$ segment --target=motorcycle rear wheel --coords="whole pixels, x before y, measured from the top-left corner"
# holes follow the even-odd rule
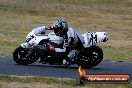
[[[37,61],[38,59],[34,53],[31,57],[27,58],[26,59],[27,50],[25,49],[21,46],[20,46],[16,48],[13,53],[13,60],[17,63],[21,65],[26,65],[31,64]]]
[[[85,50],[84,51],[81,56],[82,57],[78,57],[81,59],[79,59],[77,64],[79,65],[77,66],[82,66],[84,68],[90,68],[96,66],[102,61],[103,57],[103,52],[101,48],[97,46],[92,46],[90,47]]]

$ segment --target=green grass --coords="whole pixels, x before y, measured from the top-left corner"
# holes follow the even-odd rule
[[[22,77],[10,76],[0,76],[0,81],[13,82],[19,82],[26,83],[37,82],[50,84],[55,83],[67,84],[71,85],[75,85],[76,81],[75,83],[75,80],[71,79],[58,79],[54,78],[42,77],[26,77],[20,76]]]
[[[0,56],[11,56],[14,49],[18,46],[23,42],[25,42],[25,38],[28,33],[35,27],[40,26],[46,23],[51,23],[56,19],[61,17],[67,20],[71,26],[81,33],[83,33],[89,31],[105,31],[109,34],[109,38],[108,42],[100,44],[101,47],[104,51],[104,60],[115,60],[132,61],[132,27],[131,25],[132,21],[132,1],[130,0],[0,0],[0,39],[1,37],[0,44]]]
[[[111,48],[107,47],[109,48],[103,48],[104,52],[104,58],[109,58],[105,60],[109,60],[122,61],[132,61],[131,57],[132,58],[131,54],[132,56],[132,49],[119,49]]]
[[[95,83],[91,84],[87,83],[86,85],[81,85],[76,82],[76,80],[70,79],[57,79],[53,78],[39,77],[21,77],[7,76],[2,76],[1,74],[0,79],[0,83],[3,82],[11,83],[12,82],[21,83],[19,84],[26,83],[27,85],[31,85],[35,83],[35,84],[39,83],[43,84],[54,85],[56,84],[61,85],[61,88],[103,88],[101,87],[108,88],[131,88],[132,86],[131,84],[107,84],[103,83],[101,84],[93,84]]]

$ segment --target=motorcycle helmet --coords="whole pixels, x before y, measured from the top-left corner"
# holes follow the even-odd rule
[[[57,19],[53,24],[54,33],[58,36],[62,36],[61,37],[66,34],[68,30],[68,26],[67,22],[62,19]]]

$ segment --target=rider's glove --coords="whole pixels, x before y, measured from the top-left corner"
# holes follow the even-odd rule
[[[50,51],[52,52],[56,52],[55,48],[54,47],[50,47]]]
[[[53,25],[52,24],[49,24],[45,25],[46,30],[53,30]]]

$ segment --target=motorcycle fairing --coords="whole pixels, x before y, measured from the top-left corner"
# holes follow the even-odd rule
[[[104,42],[108,40],[108,36],[106,32],[89,32],[82,34],[82,35],[84,39],[84,43],[83,44],[85,48],[95,45],[100,42]]]
[[[26,41],[26,43],[22,43],[21,46],[24,48],[32,48],[31,44],[30,46]]]

